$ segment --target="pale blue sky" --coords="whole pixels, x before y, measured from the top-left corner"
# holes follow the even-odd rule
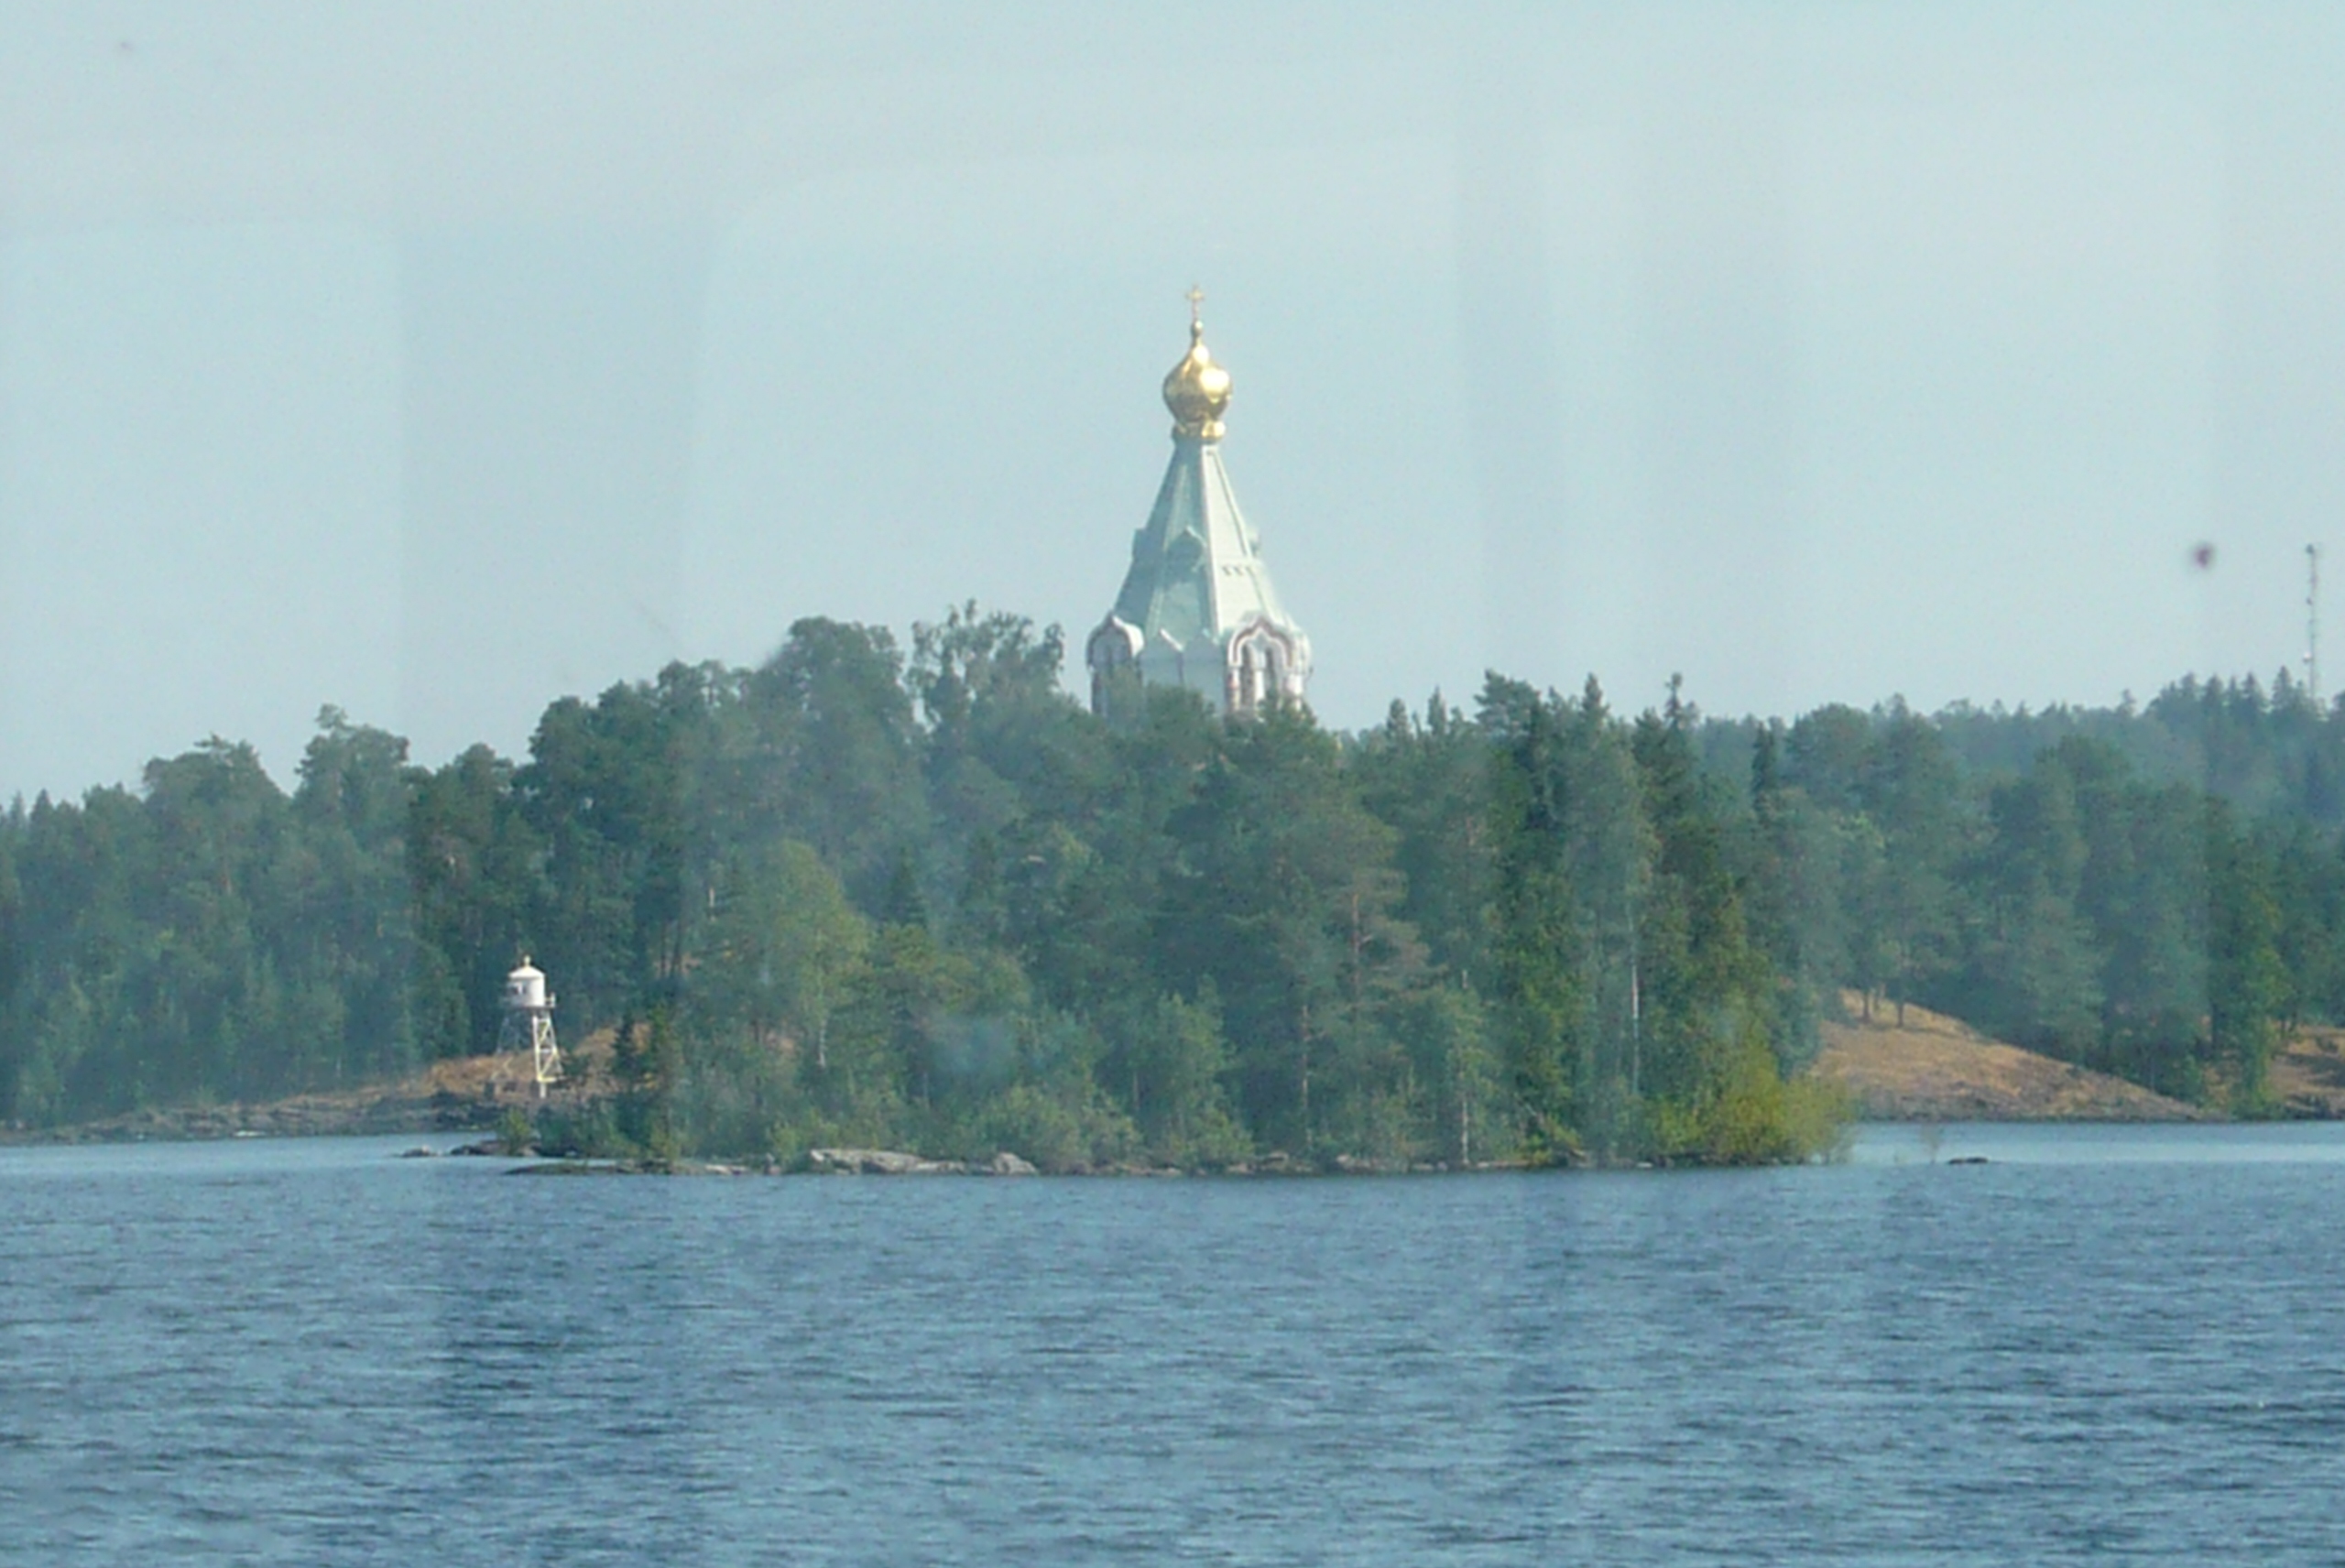
[[[1227,459],[1287,600],[1315,642],[1314,705],[1346,727],[1438,686],[1467,701],[1488,666],[1569,689],[1593,670],[1625,707],[1653,701],[1672,670],[1711,711],[1790,712],[1829,700],[2111,701],[2192,670],[2268,674],[2301,651],[2302,546],[2345,542],[2345,7],[1816,5],[1369,8],[693,5],[0,4],[0,793],[113,781],[213,732],[253,740],[286,779],[322,702],[409,735],[430,763],[478,738],[518,754],[544,702],[684,659],[758,660],[805,614],[908,625],[969,596],[1085,633],[1111,602],[1168,450],[1156,382],[1183,347],[1186,286],[1205,284],[1209,342],[1237,377]]]

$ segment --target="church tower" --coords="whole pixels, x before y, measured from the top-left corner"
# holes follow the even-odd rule
[[[1309,640],[1281,605],[1260,552],[1260,540],[1238,509],[1219,451],[1232,380],[1202,343],[1201,291],[1191,289],[1190,350],[1163,380],[1162,396],[1173,417],[1173,452],[1147,523],[1134,536],[1131,563],[1113,609],[1085,643],[1094,712],[1105,712],[1118,681],[1183,686],[1197,691],[1225,715],[1250,714],[1271,703],[1303,701],[1309,670]]]

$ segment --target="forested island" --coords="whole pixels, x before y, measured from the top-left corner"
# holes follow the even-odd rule
[[[2345,1016],[2345,719],[2288,681],[2179,681],[2144,706],[2005,710],[1825,707],[1791,722],[1704,718],[1678,690],[1635,716],[1493,673],[1467,712],[1436,695],[1358,735],[1331,734],[1298,706],[1227,724],[1185,691],[1131,689],[1103,720],[1063,693],[1060,632],[967,605],[912,633],[808,618],[757,669],[684,665],[547,708],[521,760],[477,746],[435,769],[411,765],[404,740],[326,709],[288,795],[248,746],[215,739],[74,801],[17,801],[0,822],[0,1122],[38,1129],[148,1106],[249,1101],[386,1079],[496,1047],[500,982],[525,952],[557,978],[566,1037],[608,1040],[597,1088],[557,1095],[527,1131],[540,1145],[613,1155],[800,1160],[815,1146],[887,1147],[963,1160],[1011,1151],[1049,1170],[1801,1160],[1830,1147],[1849,1107],[1800,1071],[1846,988],[1871,1007],[1925,1005],[2018,1043],[2235,1115],[2272,1114],[2266,1066],[2287,1029]]]

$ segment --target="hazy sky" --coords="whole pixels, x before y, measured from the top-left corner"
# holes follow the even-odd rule
[[[1185,345],[1185,288],[1205,285],[1209,343],[1237,378],[1226,457],[1287,603],[1314,640],[1314,704],[1337,725],[1373,723],[1391,696],[1470,698],[1487,667],[1571,689],[1592,670],[1624,707],[1652,702],[1674,670],[1710,711],[1793,712],[1828,700],[2114,701],[2193,670],[2269,674],[2302,652],[2303,546],[2345,538],[2345,6],[1621,5],[1463,8],[484,4],[0,4],[0,794],[117,780],[211,733],[253,740],[286,780],[322,702],[408,735],[432,764],[477,738],[518,754],[545,702],[685,659],[755,662],[807,614],[908,626],[969,596],[1085,634],[1112,601],[1169,450],[1157,382]]]

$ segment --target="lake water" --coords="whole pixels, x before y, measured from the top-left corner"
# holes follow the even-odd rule
[[[1869,1128],[1848,1165],[1798,1171],[1299,1181],[513,1180],[501,1160],[396,1160],[397,1139],[0,1150],[0,1563],[2329,1563],[2345,1558],[2345,1127],[1948,1128],[1936,1155],[1986,1154],[1987,1166],[1934,1164],[1914,1131]]]

